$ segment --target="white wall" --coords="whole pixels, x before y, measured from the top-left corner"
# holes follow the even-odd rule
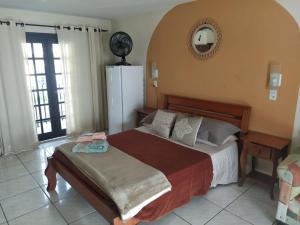
[[[81,25],[98,26],[104,29],[110,30],[108,32],[104,33],[103,37],[104,53],[104,62],[107,64],[113,62],[111,53],[110,55],[109,45],[108,45],[111,32],[111,20],[99,19],[94,18],[73,16],[53,13],[46,13],[26,10],[22,10],[6,8],[0,8],[0,20],[11,20],[18,21],[26,23],[40,24],[45,25]],[[32,32],[39,32],[54,33],[56,29],[52,28],[34,27],[27,26],[25,31]]]
[[[136,64],[145,66],[148,47],[150,41],[153,33],[156,27],[161,19],[165,14],[169,10],[161,11],[132,16],[130,17],[120,19],[112,21],[112,27],[113,31],[123,31],[128,33],[131,37],[133,41],[133,49],[131,53],[127,58],[127,61],[132,64]],[[116,60],[120,60],[117,57]]]
[[[46,13],[34,11],[5,8],[0,7],[0,19],[11,19],[28,23],[36,23],[50,25],[58,25],[62,24],[67,25],[87,25],[100,26],[104,28],[105,29],[111,29],[111,22],[110,20],[98,19],[86,17],[82,17],[66,15],[53,13]]]
[[[298,0],[276,0],[277,4],[278,3],[288,11],[292,16],[298,24],[300,28],[300,1]]]

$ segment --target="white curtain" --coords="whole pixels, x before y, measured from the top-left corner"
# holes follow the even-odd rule
[[[105,84],[102,61],[102,48],[101,33],[95,32],[93,28],[89,28],[88,33],[83,26],[82,31],[72,28],[70,29],[60,29],[57,31],[59,43],[61,47],[62,56],[63,72],[65,79],[65,94],[67,135],[71,135],[81,133],[87,131],[96,131],[104,129],[106,122],[105,103],[104,99],[105,87],[104,89]]]
[[[16,26],[15,22],[10,22],[10,25],[0,25],[0,107],[0,136],[2,153],[16,153],[23,150],[29,150],[35,147],[38,142],[36,132],[33,114],[33,109],[30,95],[30,91],[27,84],[26,65],[27,61],[25,47],[26,41],[24,28],[20,26]]]

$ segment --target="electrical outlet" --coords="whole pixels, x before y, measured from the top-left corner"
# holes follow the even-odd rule
[[[269,95],[269,100],[272,101],[276,101],[277,99],[278,91],[276,90],[270,90]]]

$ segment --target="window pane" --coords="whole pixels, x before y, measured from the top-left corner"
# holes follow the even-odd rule
[[[37,74],[41,74],[45,73],[45,67],[44,60],[35,60],[36,72]]]
[[[31,90],[36,90],[37,89],[35,76],[29,76],[30,82],[30,86]]]
[[[63,88],[64,86],[64,84],[63,75],[56,75],[56,82],[57,88]]]
[[[48,96],[47,91],[39,91],[39,96],[40,104],[48,104]]]
[[[41,123],[39,122],[36,123],[37,134],[41,134],[42,133],[41,128]]]
[[[32,58],[32,52],[31,43],[26,43],[26,51],[27,57]]]
[[[44,121],[43,122],[43,129],[44,133],[48,133],[52,131],[51,120],[46,120]]]
[[[30,74],[35,74],[33,60],[28,60],[28,64],[27,73]]]
[[[61,58],[61,52],[60,45],[58,44],[54,44],[52,45],[53,53],[53,57],[56,58]]]
[[[61,73],[62,71],[62,67],[61,60],[59,59],[55,60],[54,59],[55,69],[55,73]]]
[[[38,105],[38,97],[37,92],[32,92],[32,100],[34,105]]]
[[[58,96],[58,101],[60,102],[64,102],[65,101],[64,96],[64,90],[63,89],[59,89],[57,90]]]
[[[41,43],[33,43],[34,55],[35,58],[43,58],[43,48]]]
[[[47,87],[46,76],[37,76],[38,88],[41,89],[47,89]]]
[[[39,109],[37,105],[35,108],[34,106],[35,115],[35,119],[38,120],[40,119]]]
[[[67,118],[63,117],[61,119],[61,129],[66,129],[66,119]]]
[[[41,109],[42,119],[45,119],[50,118],[49,105],[44,105],[46,106],[41,106]]]
[[[65,114],[65,104],[63,103],[61,103],[59,104],[60,116],[64,116]]]

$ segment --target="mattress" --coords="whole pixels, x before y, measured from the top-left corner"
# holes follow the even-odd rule
[[[218,185],[234,183],[238,181],[238,149],[237,142],[231,141],[221,146],[216,146],[218,147],[211,146],[204,144],[197,144],[193,147],[184,144],[170,139],[167,140],[194,150],[202,152],[210,155],[212,161],[213,169],[213,178],[211,183],[211,187],[215,187]],[[165,138],[155,135],[151,130],[143,126],[135,129],[139,131],[150,134],[165,139]]]

